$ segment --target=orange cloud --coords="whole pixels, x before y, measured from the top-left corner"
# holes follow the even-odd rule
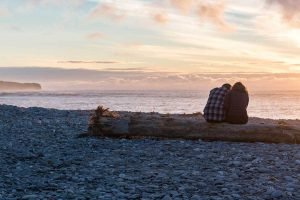
[[[222,30],[225,31],[229,31],[233,30],[233,27],[224,20],[225,6],[225,2],[223,1],[219,1],[221,2],[213,4],[209,3],[200,3],[198,6],[197,11],[196,11],[201,20],[206,21],[208,21],[214,24]]]
[[[268,0],[268,2],[272,5],[277,5],[281,10],[282,20],[288,25],[292,27],[299,28],[300,28],[300,1],[296,0]]]
[[[223,31],[231,31],[233,30],[233,26],[232,26],[225,21],[224,17],[226,5],[225,0],[220,0],[214,1],[217,3],[212,3],[211,1],[203,0],[169,0],[170,4],[174,7],[181,11],[185,14],[189,12],[190,11],[196,12],[196,13],[200,19],[204,22],[209,22],[215,25],[220,29]]]
[[[194,2],[194,0],[170,0],[171,5],[172,5],[176,8],[185,13],[189,11],[191,8]]]
[[[169,12],[168,6],[172,6],[171,7],[185,15],[188,14],[192,15],[195,14],[204,22],[212,23],[217,26],[220,30],[225,31],[232,31],[233,27],[225,21],[224,17],[226,5],[224,0],[217,0],[213,3],[207,0],[163,0],[161,4],[156,4],[152,10],[145,6],[146,4],[140,4],[145,7],[143,12],[145,13],[156,22],[159,24],[165,24],[169,21],[168,14],[173,14]],[[124,8],[114,3],[104,3],[100,3],[90,12],[89,17],[92,18],[108,17],[114,20],[120,20],[123,18],[132,11],[125,7]],[[157,10],[154,12],[152,11]]]
[[[94,32],[96,33],[91,33],[87,35],[87,39],[94,40],[102,39],[104,36],[103,34],[99,32]]]
[[[90,16],[91,18],[108,17],[114,20],[120,20],[124,17],[124,13],[120,11],[117,7],[112,4],[106,3],[100,3],[98,6],[91,11]]]
[[[157,13],[159,14],[156,14],[153,16],[153,20],[158,23],[161,24],[166,24],[168,20],[167,16],[165,15],[167,14],[161,13]]]
[[[77,61],[72,60],[70,61],[58,61],[58,63],[74,64],[116,64],[120,62],[114,61],[87,61],[75,60]]]

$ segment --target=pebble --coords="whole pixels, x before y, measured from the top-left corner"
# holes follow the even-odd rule
[[[272,192],[271,197],[275,199],[276,199],[282,196],[282,193],[280,191],[276,190]]]
[[[202,198],[198,195],[193,195],[191,198],[191,200],[201,200]]]
[[[33,200],[38,198],[38,196],[36,195],[25,195],[21,198],[24,200]]]
[[[167,196],[164,196],[162,200],[172,200],[172,199],[169,195],[165,195]]]
[[[232,194],[231,196],[235,198],[240,199],[242,197],[238,194]]]
[[[196,199],[300,199],[299,153],[300,145],[253,144],[221,142],[217,142],[140,139],[136,140],[101,138],[76,138],[77,135],[87,130],[87,124],[91,111],[67,111],[51,109],[35,108],[26,109],[13,106],[0,105],[0,199],[122,199]]]
[[[126,176],[125,174],[119,174],[119,177],[123,179],[127,177]]]
[[[288,182],[294,182],[294,179],[290,176],[284,176],[284,179]]]

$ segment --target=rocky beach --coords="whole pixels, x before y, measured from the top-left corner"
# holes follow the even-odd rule
[[[198,140],[167,139],[163,140],[153,139],[136,139],[132,140],[88,137],[79,138],[79,134],[87,131],[89,118],[93,111],[73,111],[38,108],[23,108],[12,106],[0,105],[0,135],[1,139],[0,150],[0,199],[162,199],[166,200],[173,199],[276,199],[300,199],[300,145],[289,144],[243,143],[219,142],[206,142]]]

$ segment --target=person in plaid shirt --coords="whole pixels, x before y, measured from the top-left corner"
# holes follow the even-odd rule
[[[223,87],[215,88],[210,91],[209,97],[206,105],[204,109],[204,118],[205,118],[207,122],[216,123],[220,122],[224,122],[226,118],[226,115],[224,107],[224,102],[226,94],[230,91],[231,87],[231,85],[227,83],[222,86]]]

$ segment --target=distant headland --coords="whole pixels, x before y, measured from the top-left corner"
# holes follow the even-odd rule
[[[22,90],[41,90],[42,88],[40,84],[36,83],[22,83],[14,82],[0,81],[0,91],[2,90],[3,92],[3,90],[8,91],[15,90],[13,91]]]

